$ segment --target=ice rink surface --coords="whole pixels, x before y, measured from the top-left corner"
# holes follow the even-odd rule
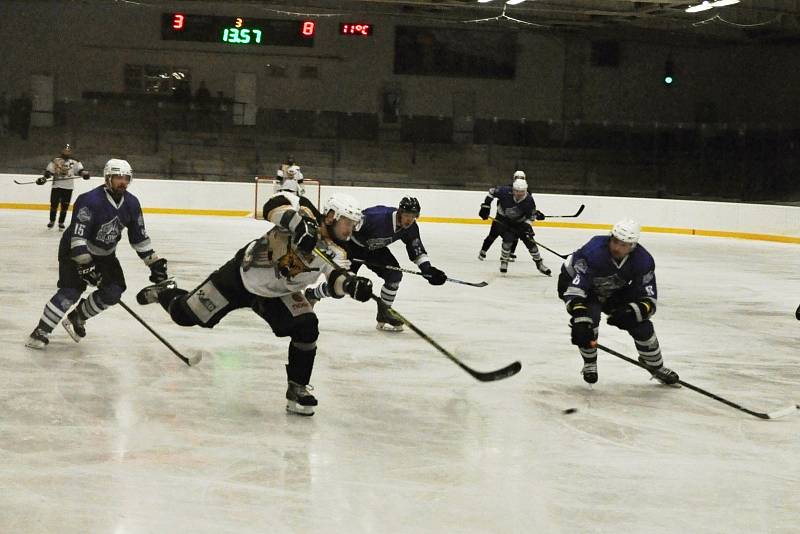
[[[117,305],[87,323],[87,337],[76,345],[59,326],[45,352],[23,347],[56,285],[58,231],[46,229],[46,211],[0,211],[0,245],[3,249],[0,382],[0,533],[438,532],[515,533],[647,532],[796,533],[800,510],[800,414],[764,422],[688,390],[658,386],[639,368],[600,352],[598,384],[591,388],[580,379],[580,356],[570,343],[566,312],[555,294],[556,279],[540,275],[525,253],[499,277],[499,240],[483,263],[476,256],[488,225],[421,224],[422,237],[434,264],[455,278],[491,282],[485,289],[449,284],[435,288],[413,275],[405,275],[395,306],[400,312],[468,364],[480,370],[493,370],[520,359],[523,371],[508,380],[480,384],[408,330],[398,334],[375,331],[375,304],[329,300],[317,305],[321,332],[312,384],[320,404],[314,417],[289,416],[284,409],[286,340],[275,337],[261,319],[247,309],[233,313],[213,330],[175,326],[159,306],[140,307],[134,297],[149,273],[124,239],[117,250],[130,287],[123,299],[174,345],[188,353],[203,349],[211,352],[196,368],[188,368]],[[797,245],[646,233],[641,241],[656,258],[660,307],[654,321],[667,365],[678,371],[682,379],[758,411],[771,411],[800,401],[800,323],[793,317],[800,295],[800,249]],[[182,287],[191,289],[265,228],[264,222],[238,218],[150,215],[145,217],[154,246]],[[601,230],[538,229],[537,238],[548,247],[567,254]],[[636,349],[627,334],[602,323],[600,342],[634,358]],[[403,267],[412,268],[401,242],[391,247]],[[544,261],[557,273],[561,260],[543,250]]]

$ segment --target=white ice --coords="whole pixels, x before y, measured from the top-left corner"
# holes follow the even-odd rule
[[[286,338],[276,338],[258,316],[247,310],[232,313],[214,330],[173,326],[160,306],[138,307],[133,297],[149,273],[124,240],[118,250],[130,288],[123,299],[175,346],[189,353],[206,348],[211,353],[195,368],[186,367],[118,306],[89,321],[87,338],[76,345],[59,326],[45,352],[24,348],[24,342],[56,288],[58,231],[46,229],[45,211],[0,211],[0,248],[3,252],[0,286],[0,533],[449,532],[682,532],[798,533],[800,513],[800,414],[763,422],[691,391],[655,385],[641,369],[601,352],[599,363],[600,382],[591,388],[581,381],[578,351],[570,344],[565,309],[556,296],[555,279],[540,275],[524,253],[503,278],[498,275],[499,241],[483,263],[476,256],[488,226],[422,224],[422,236],[434,263],[453,277],[491,283],[481,289],[452,284],[432,288],[420,277],[405,275],[395,307],[442,345],[478,370],[491,370],[520,359],[522,372],[496,383],[478,383],[410,331],[396,334],[375,331],[375,304],[328,300],[317,306],[322,331],[312,383],[320,405],[311,419],[287,414],[284,410]],[[769,412],[800,401],[798,294],[800,250],[796,245],[645,233],[643,243],[656,257],[660,307],[654,321],[667,363],[687,381],[752,409]],[[145,218],[155,246],[183,287],[193,288],[265,227],[251,219],[150,215]],[[598,231],[539,229],[539,241],[562,253],[570,252]],[[633,343],[625,333],[603,324],[600,342],[635,357]],[[403,267],[412,268],[400,243],[392,246]],[[556,274],[561,260],[543,251],[546,262]]]

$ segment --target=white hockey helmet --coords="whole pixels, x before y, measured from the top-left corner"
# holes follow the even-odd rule
[[[293,179],[286,178],[281,185],[280,183],[278,188],[278,192],[289,192],[295,195],[300,196],[299,186],[297,182]]]
[[[290,165],[287,169],[286,173],[287,177],[292,178],[294,178],[295,174],[300,171],[300,167],[296,165]]]
[[[517,178],[513,181],[512,188],[513,191],[523,191],[528,192],[528,185],[527,181],[523,178]]]
[[[614,225],[611,231],[611,236],[612,236],[620,241],[627,243],[637,244],[640,238],[641,230],[640,224],[631,219],[623,219]]]
[[[526,179],[526,175],[524,171],[518,170],[514,172],[513,177],[515,179],[521,178],[522,179]]]
[[[325,202],[323,206],[323,216],[327,215],[330,211],[334,211],[334,219],[337,220],[342,216],[353,221],[358,225],[362,219],[362,211],[357,200],[353,197],[344,193],[333,193]]]
[[[110,159],[105,165],[103,173],[106,180],[113,175],[125,175],[132,179],[132,169],[128,161],[120,159]]]

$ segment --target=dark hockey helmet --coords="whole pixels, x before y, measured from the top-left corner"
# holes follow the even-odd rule
[[[399,211],[404,212],[411,213],[415,215],[415,216],[419,216],[421,209],[420,203],[417,198],[413,197],[403,197],[399,204]]]

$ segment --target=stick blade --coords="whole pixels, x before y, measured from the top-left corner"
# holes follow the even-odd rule
[[[515,361],[504,368],[488,372],[479,372],[465,367],[466,370],[476,379],[483,382],[488,382],[500,380],[510,377],[518,373],[521,369],[521,364],[519,361]]]
[[[581,205],[575,214],[574,217],[578,217],[583,211],[586,205],[582,204]]]
[[[204,356],[210,356],[210,352],[204,350],[200,350],[191,355],[187,359],[187,365],[191,366],[195,366],[202,360]]]
[[[800,410],[800,404],[796,404],[767,414],[768,419],[775,419],[787,416],[796,413]]]

